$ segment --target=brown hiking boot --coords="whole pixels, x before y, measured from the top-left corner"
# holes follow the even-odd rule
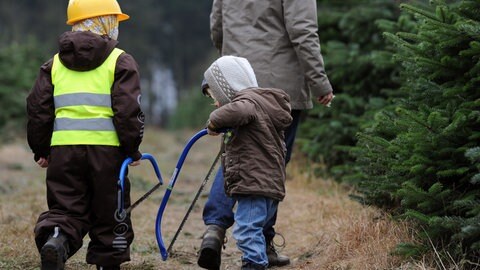
[[[203,268],[211,270],[219,270],[221,263],[221,250],[224,243],[225,233],[225,229],[219,226],[215,225],[208,225],[207,229],[203,237],[199,253],[198,261],[198,265]]]
[[[68,256],[69,249],[68,240],[66,236],[61,233],[59,227],[55,227],[53,235],[49,237],[48,241],[42,247],[40,252],[41,258],[41,270],[63,270]]]
[[[289,264],[290,264],[290,260],[288,256],[278,254],[278,253],[275,248],[273,240],[268,242],[267,241],[266,254],[267,252],[268,262],[269,262],[268,267],[281,266],[285,266]]]

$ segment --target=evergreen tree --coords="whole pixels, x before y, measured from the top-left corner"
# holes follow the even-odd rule
[[[395,20],[399,14],[398,5],[392,1],[371,0],[363,1],[340,1],[325,0],[318,3],[319,33],[327,73],[334,89],[336,97],[333,101],[331,108],[326,108],[317,104],[308,114],[300,129],[298,140],[301,150],[307,154],[311,160],[325,164],[328,172],[333,173],[338,177],[348,169],[353,167],[353,159],[348,153],[349,147],[355,145],[356,141],[355,135],[372,117],[370,112],[383,108],[386,104],[386,93],[398,87],[395,77],[398,68],[392,60],[391,53],[384,51],[386,44],[378,24],[379,20]],[[389,27],[397,27],[395,23],[390,23]]]
[[[25,99],[39,70],[40,66],[46,58],[38,42],[31,38],[28,43],[22,44],[13,43],[6,46],[0,46],[0,138],[3,140],[14,135],[15,131],[24,127],[26,114],[25,109]]]
[[[388,107],[376,115],[373,124],[360,135],[355,154],[364,175],[359,185],[359,199],[366,203],[390,209],[396,214],[414,220],[424,241],[421,245],[403,245],[403,251],[411,255],[418,255],[433,247],[448,261],[453,257],[462,269],[474,268],[480,260],[480,110],[480,0],[467,0],[450,2],[438,0],[430,7],[401,4],[403,11],[416,17],[417,30],[413,32],[385,33],[386,38],[396,46],[395,59],[402,68],[400,75],[402,85],[399,92],[401,99],[396,99],[395,108]]]

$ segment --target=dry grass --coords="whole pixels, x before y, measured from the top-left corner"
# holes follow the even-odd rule
[[[303,172],[301,163],[295,162],[289,168],[290,174],[288,183],[287,198],[280,208],[281,216],[286,216],[281,213],[289,213],[288,219],[279,221],[278,231],[285,232],[288,245],[285,249],[295,251],[289,255],[298,259],[294,269],[392,269],[401,267],[401,260],[390,254],[396,244],[411,239],[407,225],[393,222],[389,217],[374,209],[364,207],[349,199],[347,195],[350,191],[345,187],[334,182],[311,178],[308,172]]]
[[[349,190],[333,181],[314,179],[304,172],[301,159],[295,158],[288,168],[287,196],[280,206],[277,229],[285,237],[286,245],[281,252],[291,257],[293,261],[291,265],[283,269],[428,269],[426,262],[406,263],[391,254],[393,247],[400,242],[412,239],[407,225],[394,222],[387,216],[374,209],[362,207],[348,198]],[[39,258],[33,241],[33,227],[39,214],[46,209],[44,179],[44,171],[36,166],[27,147],[21,142],[0,148],[0,253],[0,269],[39,269]],[[197,203],[174,247],[174,254],[165,262],[160,259],[155,239],[154,224],[159,204],[165,190],[163,186],[131,213],[136,234],[132,249],[132,261],[126,264],[123,269],[200,269],[196,265],[196,254],[205,228],[201,218],[202,208],[210,185]],[[207,137],[200,140],[192,149],[181,172],[164,216],[163,228],[164,240],[168,245],[207,171],[218,149],[218,138]],[[145,137],[141,151],[152,153],[157,159],[165,182],[167,183],[185,143],[194,132],[180,132],[175,135],[157,130],[150,130]],[[130,172],[134,200],[142,195],[157,182],[150,164],[143,164]],[[240,255],[228,230],[229,241],[223,254],[222,269],[239,269]],[[67,264],[67,269],[94,269],[84,263],[87,239],[85,245]]]

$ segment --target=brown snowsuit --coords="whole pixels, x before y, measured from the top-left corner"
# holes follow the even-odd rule
[[[120,147],[97,145],[74,145],[50,146],[55,118],[54,89],[51,75],[53,58],[41,66],[39,74],[27,99],[27,111],[28,115],[27,134],[28,142],[34,154],[35,161],[42,157],[48,158],[49,164],[46,176],[48,210],[40,215],[34,231],[37,246],[39,251],[55,227],[59,227],[69,240],[70,251],[68,255],[72,256],[82,245],[82,240],[88,232],[91,240],[88,247],[87,263],[106,266],[119,264],[130,259],[129,248],[134,236],[129,215],[122,223],[114,219],[117,200],[117,183],[122,162],[127,157],[137,160],[142,156],[138,149],[142,140],[144,125],[144,115],[140,108],[140,83],[138,67],[133,57],[126,53],[122,53],[117,60],[115,67],[114,81],[111,87],[111,102],[114,115],[113,123],[120,142]],[[59,54],[61,63],[70,70],[79,71],[93,70],[101,65],[108,57],[118,42],[105,36],[101,36],[88,32],[66,32],[59,38]],[[129,181],[125,178],[125,207],[130,206]]]

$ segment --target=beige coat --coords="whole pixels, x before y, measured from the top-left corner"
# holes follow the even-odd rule
[[[332,88],[325,72],[323,59],[320,50],[320,45],[318,36],[317,13],[316,0],[214,0],[210,17],[211,37],[214,44],[222,55],[233,55],[247,58],[253,67],[260,87],[284,89],[289,95],[292,108],[297,110],[308,109],[312,107],[312,96],[316,98],[332,92]]]

